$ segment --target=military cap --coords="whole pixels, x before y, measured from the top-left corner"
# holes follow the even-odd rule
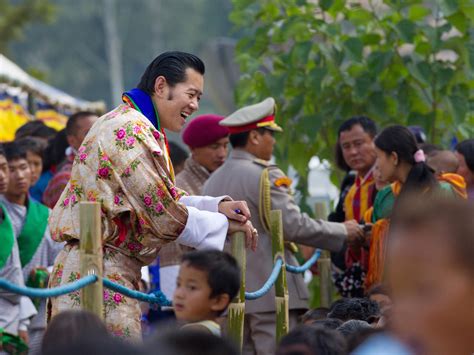
[[[275,116],[276,106],[274,98],[269,97],[259,103],[241,108],[225,118],[225,119],[219,122],[220,125],[228,127],[231,134],[234,134],[248,131],[259,128],[264,128],[275,131],[282,132],[282,128],[275,123]]]

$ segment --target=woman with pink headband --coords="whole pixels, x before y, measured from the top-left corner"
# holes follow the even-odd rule
[[[418,146],[415,138],[408,128],[398,125],[385,128],[374,140],[377,158],[375,163],[382,179],[392,183],[377,194],[370,219],[366,221],[374,223],[371,237],[368,273],[366,279],[366,288],[381,282],[384,271],[384,258],[386,246],[386,239],[391,215],[397,200],[408,195],[424,195],[428,193],[439,192],[457,196],[451,184],[444,181],[438,181],[433,171],[425,162],[425,154]]]

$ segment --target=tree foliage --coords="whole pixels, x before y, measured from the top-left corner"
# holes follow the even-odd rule
[[[38,23],[47,22],[51,22],[54,16],[54,6],[47,0],[29,0],[17,1],[16,3],[9,0],[0,0],[0,53],[6,53],[8,49],[8,44],[12,41],[22,38],[24,29],[27,24],[35,22]]]
[[[278,140],[276,155],[282,165],[286,166],[290,163],[305,177],[309,158],[315,154],[326,158],[331,157],[337,136],[337,128],[342,121],[354,115],[365,114],[376,120],[381,127],[393,123],[420,125],[426,130],[431,142],[447,144],[454,136],[460,139],[474,136],[474,3],[470,0],[436,0],[424,2],[420,0],[365,1],[323,0],[316,1],[294,0],[233,0],[234,8],[230,18],[244,34],[237,47],[238,59],[243,74],[237,92],[238,104],[253,103],[268,96],[275,97],[279,105],[277,119],[286,131]]]

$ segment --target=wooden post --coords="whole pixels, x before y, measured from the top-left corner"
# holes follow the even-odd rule
[[[275,284],[276,319],[276,341],[279,342],[281,338],[289,332],[289,297],[287,283],[285,264],[283,231],[282,218],[282,210],[272,210],[270,213],[270,229],[272,240],[272,250],[273,260],[275,261],[278,256],[282,257],[283,263],[278,278]]]
[[[243,344],[244,323],[245,311],[245,286],[246,264],[245,234],[242,232],[237,232],[232,236],[231,245],[232,254],[236,259],[241,270],[241,278],[239,294],[233,299],[228,308],[228,330],[229,336],[235,341],[241,352]]]
[[[80,202],[80,273],[81,277],[89,275],[98,275],[99,281],[87,286],[81,290],[81,303],[82,309],[92,312],[103,319],[103,285],[101,280],[103,273],[103,259],[101,229],[100,204],[96,202]]]
[[[331,263],[330,252],[326,250],[323,250],[320,257],[318,261],[318,270],[320,274],[320,307],[329,307],[332,302],[332,284],[331,267]],[[318,219],[322,219],[326,220],[328,215],[328,211],[327,206],[325,202],[318,202],[315,206],[315,217]]]

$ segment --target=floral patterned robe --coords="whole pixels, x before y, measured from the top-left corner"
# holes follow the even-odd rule
[[[51,214],[50,224],[53,240],[68,242],[57,258],[50,280],[50,288],[79,279],[79,203],[83,201],[99,201],[102,205],[102,228],[104,251],[104,276],[131,289],[138,289],[141,267],[153,261],[162,245],[177,238],[186,226],[189,211],[178,201],[185,193],[174,186],[173,179],[168,168],[169,160],[163,135],[153,127],[146,117],[126,104],[122,104],[99,119],[86,137],[76,156],[70,180]],[[105,320],[108,327],[114,334],[124,337],[140,337],[140,310],[137,301],[105,288],[104,293]],[[80,300],[78,291],[50,300],[50,316],[65,310],[79,307]]]

